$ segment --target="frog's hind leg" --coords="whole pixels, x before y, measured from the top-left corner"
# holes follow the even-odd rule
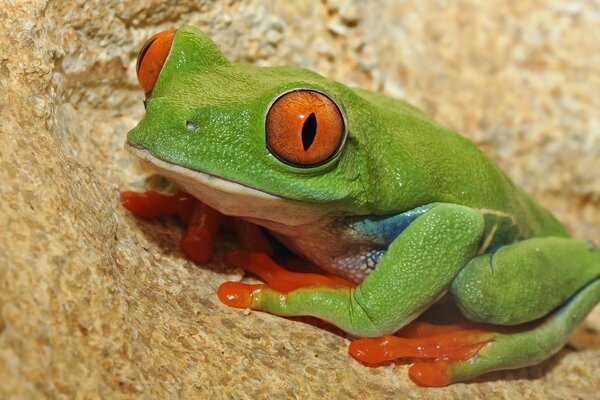
[[[432,362],[421,362],[412,366],[410,372],[411,378],[421,385],[436,386],[470,379],[490,371],[518,368],[539,363],[557,352],[567,341],[572,331],[600,300],[600,249],[587,242],[565,238],[535,238],[512,244],[500,249],[496,253],[483,255],[474,259],[458,274],[451,287],[456,303],[464,315],[472,321],[500,325],[495,328],[496,332],[485,332],[471,338],[471,342],[489,340],[475,356],[465,361],[453,360],[448,357]]]
[[[584,241],[558,237],[545,237],[528,239],[501,248],[493,254],[485,254],[471,260],[459,273],[451,285],[451,292],[462,314],[470,321],[499,325],[516,325],[541,318],[565,302],[574,293],[594,279],[600,277],[600,250],[592,244]]]
[[[464,361],[454,361],[447,359],[438,359],[432,362],[419,362],[411,366],[409,372],[411,379],[421,386],[444,386],[454,382],[466,381],[488,372],[493,371],[518,368],[537,364],[548,358],[560,350],[568,340],[571,333],[600,300],[600,279],[596,279],[579,291],[566,303],[548,317],[529,329],[518,328],[512,333],[485,333],[480,337],[488,340],[475,356]]]
[[[353,341],[350,345],[349,352],[352,356],[363,364],[376,366],[385,363],[398,360],[442,360],[463,361],[475,356],[483,346],[493,341],[493,331],[483,325],[479,326],[474,324],[459,323],[450,325],[438,325],[415,321],[401,330],[395,335],[387,335],[375,338],[364,338]]]
[[[490,371],[516,368],[539,363],[559,350],[566,342],[571,332],[600,299],[600,250],[586,242],[563,238],[541,238],[523,241],[506,247],[493,254],[482,255],[470,261],[454,280],[452,290],[456,303],[468,319],[487,324],[465,323],[444,326],[414,323],[399,331],[397,336],[361,339],[352,343],[349,350],[356,359],[367,364],[373,364],[408,358],[418,361],[408,370],[412,379],[422,386],[442,386],[454,382],[468,380]]]

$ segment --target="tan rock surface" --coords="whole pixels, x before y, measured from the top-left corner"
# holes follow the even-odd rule
[[[259,313],[244,314],[220,305],[214,293],[220,283],[241,276],[218,265],[196,267],[176,250],[181,231],[173,221],[150,223],[135,219],[119,206],[118,195],[121,188],[144,188],[149,174],[121,148],[126,133],[143,114],[142,95],[135,82],[134,57],[147,36],[164,28],[189,23],[208,31],[232,60],[268,65],[299,63],[338,80],[408,99],[433,115],[437,120],[476,140],[512,177],[564,220],[576,235],[600,241],[600,17],[599,1],[529,1],[525,2],[481,1],[356,1],[264,2],[212,1],[23,1],[0,0],[0,331],[0,398],[74,398],[442,398],[600,398],[600,307],[595,311],[572,338],[571,345],[543,365],[512,372],[494,373],[474,383],[439,389],[420,389],[407,380],[406,367],[365,368],[347,357],[347,340],[312,326]]]

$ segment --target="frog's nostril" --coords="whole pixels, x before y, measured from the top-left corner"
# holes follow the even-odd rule
[[[194,131],[197,127],[197,126],[194,122],[187,120],[185,123],[185,128],[190,131]]]

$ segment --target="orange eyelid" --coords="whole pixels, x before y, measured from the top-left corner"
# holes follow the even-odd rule
[[[337,105],[328,96],[313,90],[306,89],[292,91],[281,95],[271,106],[267,114],[265,126],[267,148],[278,158],[288,164],[305,167],[315,166],[324,163],[337,153],[345,138],[345,123],[341,112]]]
[[[153,89],[164,64],[169,54],[175,33],[177,29],[171,29],[166,31],[160,32],[148,39],[138,54],[136,66],[136,71],[139,83],[146,94],[150,93]]]

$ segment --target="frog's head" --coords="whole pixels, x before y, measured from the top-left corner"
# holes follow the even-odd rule
[[[303,68],[289,67],[267,68],[230,63],[221,53],[208,36],[193,28],[185,26],[178,30],[163,32],[150,39],[139,53],[137,66],[138,78],[146,94],[146,115],[127,137],[127,148],[185,190],[225,214],[289,224],[300,224],[333,212],[360,214],[369,213],[367,186],[367,159],[362,155],[356,120],[369,111],[369,104],[349,88]]]

